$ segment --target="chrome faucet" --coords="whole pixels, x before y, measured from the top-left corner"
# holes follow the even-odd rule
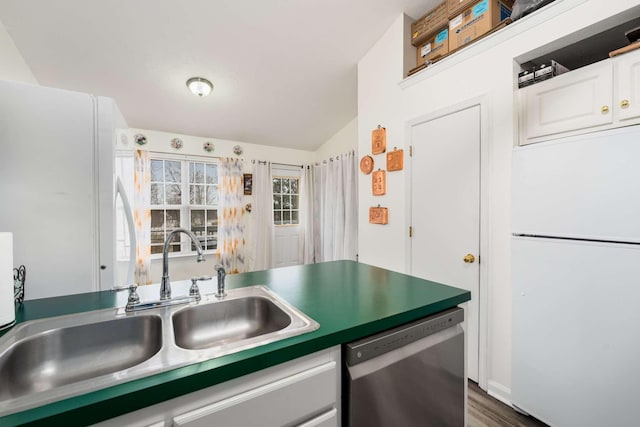
[[[168,252],[169,246],[174,236],[179,233],[184,233],[188,235],[196,246],[197,256],[197,262],[204,262],[204,256],[202,248],[196,236],[189,230],[183,228],[179,228],[172,231],[164,242],[163,251],[163,273],[161,281],[160,294],[160,300],[167,300],[171,298],[171,286],[168,271]]]
[[[226,296],[227,295],[225,291],[225,280],[226,274],[225,270],[222,265],[216,265],[215,268],[217,272],[217,293],[214,295],[218,298],[222,298]]]

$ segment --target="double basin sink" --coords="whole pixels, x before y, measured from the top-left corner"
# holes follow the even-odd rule
[[[121,309],[108,309],[32,321],[19,324],[0,339],[0,416],[24,410],[73,396],[90,392],[113,385],[266,344],[315,330],[320,326],[263,285],[230,290],[224,299],[219,300],[212,296],[204,296],[200,302],[129,313]]]

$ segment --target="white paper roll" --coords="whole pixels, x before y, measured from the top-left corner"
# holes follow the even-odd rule
[[[15,320],[14,286],[13,275],[13,242],[12,233],[6,232],[0,232],[0,329],[13,324]]]

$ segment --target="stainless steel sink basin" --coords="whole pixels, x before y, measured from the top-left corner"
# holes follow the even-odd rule
[[[228,353],[241,348],[247,348],[272,342],[316,329],[318,324],[279,298],[265,287],[255,286],[236,290],[225,299],[207,304],[196,305],[184,308],[174,313],[172,319],[175,343],[181,348],[192,350],[210,349],[220,354]]]
[[[291,324],[291,318],[271,301],[262,297],[248,297],[244,298],[218,302],[214,307],[206,305],[191,307],[180,311],[173,315],[173,319],[175,342],[180,347],[188,349],[203,349],[250,338],[284,329]]]
[[[38,392],[54,389],[61,386],[124,370],[139,364],[150,358],[162,348],[162,322],[159,316],[146,315],[137,317],[129,317],[94,323],[48,330],[22,339],[0,356],[0,400],[11,399]]]
[[[189,304],[163,307],[140,312],[128,313],[122,308],[101,310],[25,322],[14,327],[0,338],[0,417],[6,415],[158,373],[281,340],[315,330],[319,325],[262,285],[229,290],[228,296],[220,300],[208,294],[206,286],[201,288],[202,300]]]

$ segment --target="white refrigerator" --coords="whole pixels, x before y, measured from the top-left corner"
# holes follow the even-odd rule
[[[26,265],[25,299],[33,299],[110,289],[115,286],[115,250],[114,243],[116,190],[118,186],[114,170],[116,137],[127,128],[126,122],[112,99],[52,88],[0,81],[0,220],[0,231],[12,232],[14,244],[13,255],[15,266]]]
[[[512,167],[512,378],[511,399],[514,406],[553,426],[623,426],[638,425],[638,385],[640,381],[640,309],[636,306],[640,300],[640,127],[635,126],[556,140],[514,149]]]

